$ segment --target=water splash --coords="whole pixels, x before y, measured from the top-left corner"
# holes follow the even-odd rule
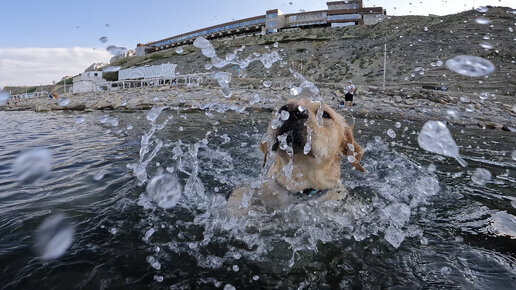
[[[155,158],[157,154],[161,149],[163,145],[163,141],[158,139],[151,141],[151,137],[153,136],[156,131],[162,130],[173,117],[172,114],[164,120],[162,124],[156,124],[157,119],[165,107],[155,106],[147,113],[147,118],[151,123],[151,128],[142,136],[141,141],[141,147],[139,153],[139,161],[136,163],[131,163],[127,165],[127,168],[132,169],[137,179],[139,186],[143,185],[148,179],[148,175],[146,170],[149,163]],[[151,145],[155,143],[155,147],[151,150]]]
[[[35,250],[39,257],[44,260],[52,260],[61,257],[73,242],[73,238],[75,231],[75,227],[64,214],[57,214],[46,218],[38,228],[36,232]]]
[[[185,50],[181,47],[177,47],[175,50],[176,53],[178,54],[182,54],[184,51]]]
[[[467,162],[462,158],[460,157],[458,147],[452,137],[450,132],[446,126],[446,124],[440,121],[429,121],[424,124],[422,129],[418,136],[418,142],[420,147],[425,150],[434,153],[446,156],[455,158],[463,167],[467,166]]]

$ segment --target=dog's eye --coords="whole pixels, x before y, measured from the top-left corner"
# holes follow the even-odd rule
[[[322,116],[324,117],[322,118],[327,118],[331,119],[330,115],[325,111]]]

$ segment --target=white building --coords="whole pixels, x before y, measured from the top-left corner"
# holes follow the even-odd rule
[[[141,79],[164,78],[162,79],[171,78],[175,78],[175,70],[177,66],[176,64],[165,63],[165,64],[156,65],[150,66],[144,66],[136,67],[125,69],[120,70],[118,76],[118,80],[132,80]]]
[[[73,79],[73,93],[79,93],[97,91],[99,83],[105,82],[105,79],[102,78],[102,71],[89,71],[81,74]]]

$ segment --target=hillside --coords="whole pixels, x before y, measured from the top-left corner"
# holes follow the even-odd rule
[[[387,85],[398,87],[420,87],[425,84],[444,85],[452,91],[481,92],[487,91],[497,95],[515,95],[516,83],[514,76],[516,69],[516,25],[516,14],[512,13],[510,8],[496,7],[491,9],[484,15],[492,21],[490,25],[477,24],[474,20],[484,14],[476,11],[469,11],[453,15],[439,17],[423,16],[393,16],[374,26],[356,26],[341,28],[316,28],[243,38],[211,40],[220,58],[245,44],[245,50],[239,53],[242,59],[253,53],[263,53],[275,49],[272,45],[277,41],[283,58],[288,64],[281,67],[276,63],[268,72],[257,62],[251,64],[246,70],[247,78],[265,79],[290,78],[289,68],[294,68],[323,87],[326,83],[337,83],[347,79],[353,79],[357,84],[381,86],[383,78],[383,64],[384,44],[387,44]],[[169,62],[178,64],[177,70],[182,74],[208,71],[203,67],[210,61],[191,45],[183,47],[184,51],[180,56],[172,49],[154,53],[146,56],[123,59],[112,65],[120,65],[124,68],[139,65],[151,65]],[[475,55],[486,58],[495,64],[497,70],[487,78],[482,80],[458,75],[439,63],[459,54]],[[490,50],[483,49],[479,44],[486,41],[492,44],[494,48]],[[231,71],[230,65],[221,70]]]

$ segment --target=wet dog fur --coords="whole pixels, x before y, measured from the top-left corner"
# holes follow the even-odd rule
[[[298,100],[293,99],[281,107],[270,124],[262,142],[260,148],[264,155],[263,165],[266,171],[264,180],[258,188],[243,187],[235,189],[228,200],[228,206],[231,211],[239,213],[246,212],[254,200],[258,200],[267,206],[274,208],[288,205],[300,195],[308,191],[322,193],[315,197],[324,200],[341,200],[348,194],[341,182],[341,165],[342,157],[351,162],[354,169],[364,172],[365,170],[359,162],[363,155],[363,149],[354,139],[352,126],[348,125],[344,118],[327,105],[321,102],[304,99]]]

